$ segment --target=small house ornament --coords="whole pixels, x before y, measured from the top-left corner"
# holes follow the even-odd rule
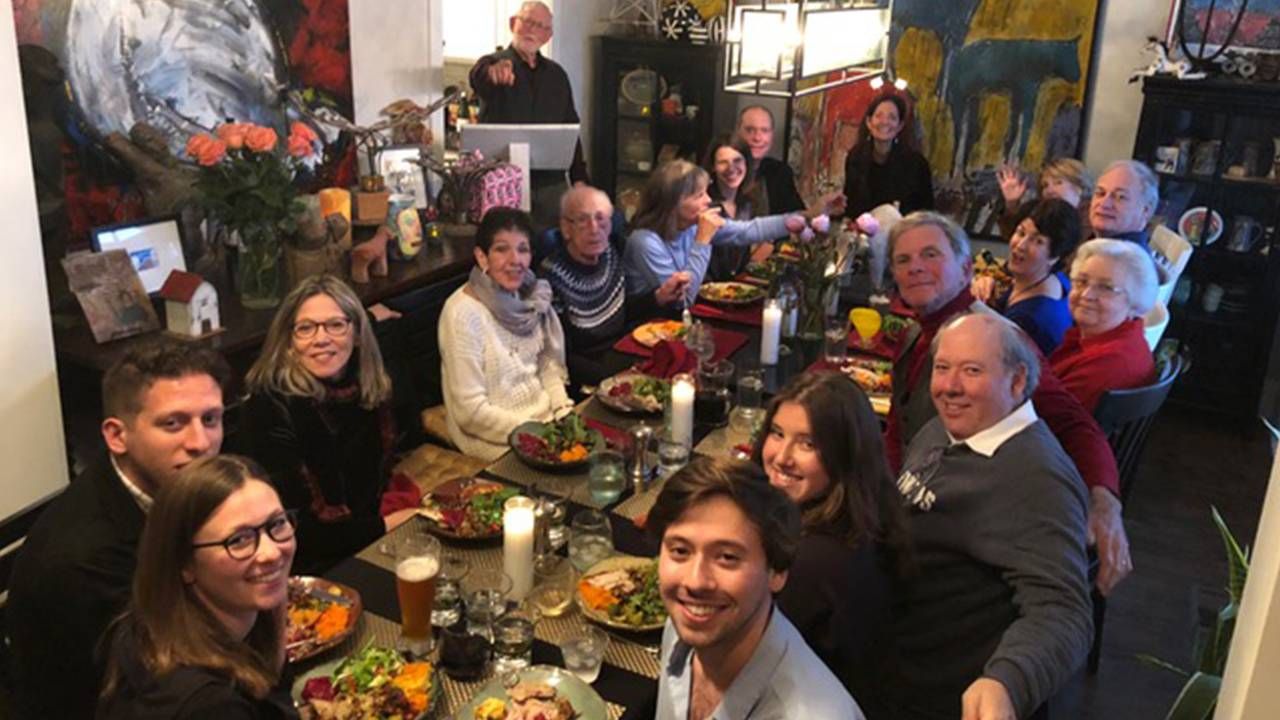
[[[158,293],[165,300],[167,331],[178,335],[190,337],[202,337],[221,331],[217,290],[213,285],[198,274],[174,269],[168,277]]]

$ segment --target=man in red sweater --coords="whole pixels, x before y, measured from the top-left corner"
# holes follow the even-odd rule
[[[895,469],[899,469],[903,448],[927,421],[936,414],[929,391],[932,364],[929,347],[939,328],[954,316],[966,310],[992,312],[968,293],[972,272],[972,257],[967,236],[959,226],[944,216],[930,212],[915,212],[893,227],[889,239],[891,267],[902,301],[915,311],[918,320],[894,365],[892,405],[885,436],[887,452]],[[1105,595],[1133,569],[1118,498],[1118,470],[1109,444],[1095,421],[1044,364],[1046,369],[1032,398],[1036,412],[1046,422],[1077,467],[1090,492],[1089,543],[1096,543],[1100,564],[1096,587]]]

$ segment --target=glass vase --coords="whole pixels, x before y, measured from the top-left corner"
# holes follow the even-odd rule
[[[261,223],[242,227],[239,231],[240,239],[237,273],[237,284],[242,305],[249,309],[266,309],[278,306],[283,296],[284,289],[282,247],[278,230],[271,224]]]

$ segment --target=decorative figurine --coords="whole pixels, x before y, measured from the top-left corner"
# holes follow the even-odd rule
[[[388,273],[387,252],[387,242],[392,239],[391,231],[384,225],[379,226],[373,238],[354,247],[351,254],[351,277],[354,282],[360,284],[368,283],[371,275],[384,278]]]
[[[390,253],[395,260],[409,260],[416,256],[422,248],[423,236],[421,221],[415,206],[415,199],[413,195],[400,194],[391,196],[385,226],[397,241],[392,245]]]
[[[212,284],[196,273],[175,270],[170,273],[159,292],[160,297],[165,300],[167,330],[176,335],[200,338],[221,331],[217,290]]]

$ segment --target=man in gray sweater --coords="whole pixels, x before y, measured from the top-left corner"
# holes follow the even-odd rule
[[[1086,498],[1083,484],[1072,462],[1029,402],[1039,376],[1039,360],[1011,322],[989,313],[970,313],[946,323],[934,340],[930,390],[937,412],[909,444],[898,486],[907,504],[917,572],[904,582],[895,609],[894,646],[886,663],[879,706],[869,717],[934,719],[1009,720],[1028,718],[1061,687],[1086,657],[1092,633],[1086,574]]]

